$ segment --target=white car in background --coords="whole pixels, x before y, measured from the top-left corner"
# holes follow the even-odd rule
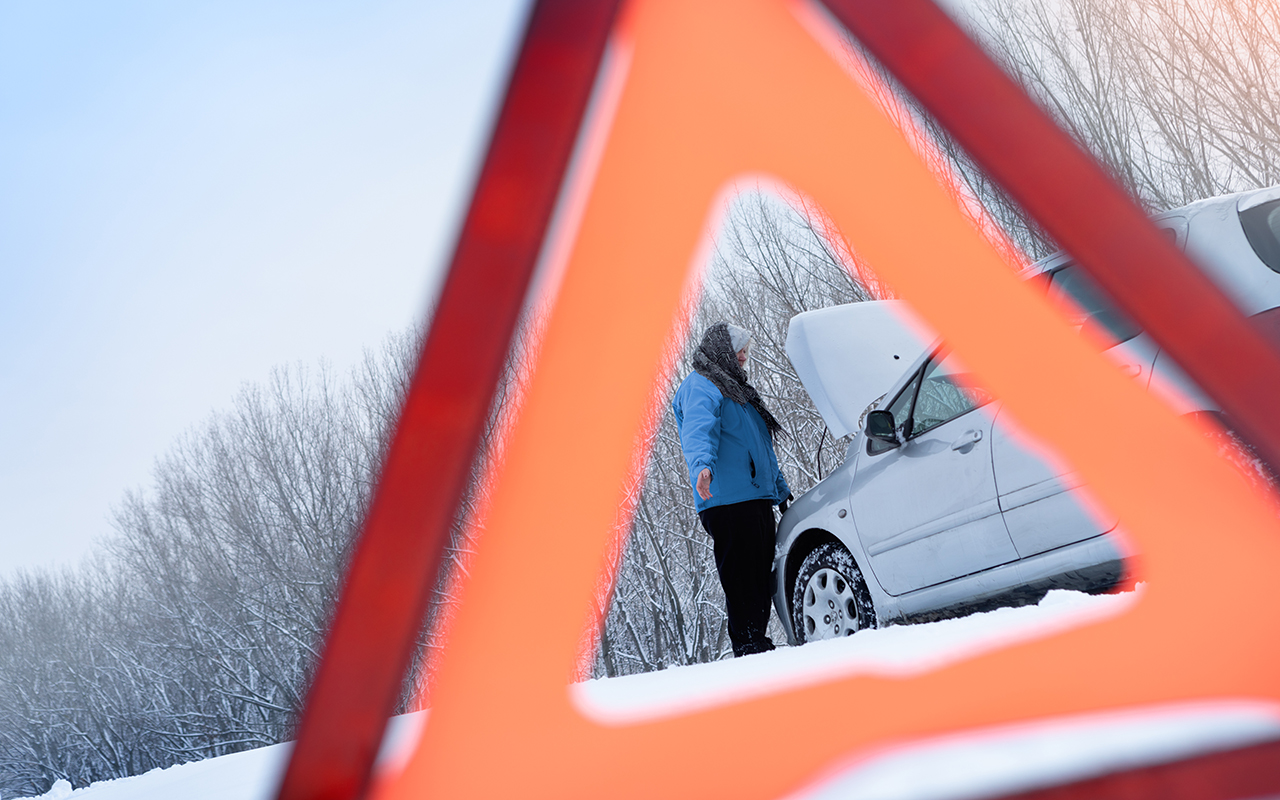
[[[1029,440],[998,402],[965,376],[962,369],[897,300],[833,307],[799,315],[792,320],[786,351],[833,436],[853,436],[843,464],[790,506],[778,527],[775,606],[792,643],[849,635],[863,628],[951,616],[991,607],[1035,602],[1053,587],[1106,592],[1125,578],[1125,556],[1112,532],[1118,523],[1087,500],[1087,490],[1076,475],[1048,463],[1023,444]],[[1201,201],[1157,216],[1155,220],[1258,326],[1280,347],[1280,187]],[[1218,414],[1215,405],[1062,253],[1029,266],[1024,277],[1073,302],[1080,327],[1098,328],[1115,343],[1106,353],[1137,381],[1156,388],[1183,413]]]

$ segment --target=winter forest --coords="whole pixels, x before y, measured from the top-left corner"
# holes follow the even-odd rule
[[[122,497],[113,511],[114,529],[94,557],[71,571],[22,573],[0,584],[0,797],[41,794],[58,778],[77,786],[290,739],[352,542],[365,510],[422,335],[415,329],[391,338],[347,375],[323,367],[281,366],[265,385],[246,385],[232,407],[193,428],[157,460],[150,489]],[[1253,0],[1157,2],[1150,0],[989,0],[973,5],[971,27],[1000,62],[1152,212],[1218,194],[1280,183],[1280,6]],[[705,325],[724,318],[755,333],[749,376],[786,431],[775,443],[781,465],[797,496],[841,462],[847,443],[830,437],[783,352],[788,322],[797,312],[888,295],[818,208],[791,192],[786,197],[746,184],[723,215],[704,290],[691,314],[690,340],[671,356],[664,398],[688,371],[690,350]],[[697,521],[673,417],[663,401],[651,423],[651,456],[643,481],[634,487],[634,516],[617,532],[621,556],[614,582],[598,597],[604,625],[581,667],[581,677],[622,675],[724,658],[731,654],[710,542]],[[970,207],[1033,260],[1055,248],[906,97],[884,97],[888,112],[925,131]],[[422,632],[414,672],[406,681],[402,709],[429,695],[434,632],[451,605],[446,575]],[[501,458],[501,421],[518,401],[520,361],[536,348],[537,317],[531,314],[492,416],[486,459]],[[457,521],[449,569],[465,567],[473,496]],[[864,60],[850,42],[850,61]]]

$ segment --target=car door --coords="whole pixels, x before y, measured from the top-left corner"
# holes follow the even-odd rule
[[[1003,407],[997,414],[992,435],[992,456],[1000,504],[1008,532],[1020,557],[1025,558],[1102,534],[1114,528],[1117,522],[1115,517],[1106,513],[1089,497],[1080,477],[1041,443],[1018,425]]]
[[[901,445],[885,444],[872,439],[860,453],[850,500],[855,525],[875,577],[888,593],[898,595],[1013,561],[1018,557],[1000,513],[990,451],[993,415],[988,396],[964,380],[958,361],[952,357],[940,359],[935,354],[918,369],[888,408],[901,432]]]
[[[1006,527],[1020,557],[1025,558],[1098,535],[1115,527],[1116,519],[1106,516],[1088,497],[1080,477],[1015,422],[1007,411],[1001,411],[995,420],[991,445],[995,476]],[[1110,345],[1105,354],[1126,374],[1146,387],[1159,351],[1150,338],[1126,317],[1087,275],[1070,262],[1049,273],[1049,296],[1062,302],[1079,331]]]

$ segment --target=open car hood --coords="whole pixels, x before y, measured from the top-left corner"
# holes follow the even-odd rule
[[[862,302],[825,308],[799,314],[791,319],[785,349],[805,388],[833,435],[839,437],[854,433],[859,429],[862,415],[868,405],[885,393],[936,337],[901,300]]]

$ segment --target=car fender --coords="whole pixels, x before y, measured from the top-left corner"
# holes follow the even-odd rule
[[[840,542],[851,554],[862,571],[872,597],[879,624],[894,617],[898,604],[896,599],[886,594],[870,573],[868,557],[863,549],[849,505],[849,498],[855,473],[857,449],[865,446],[865,439],[859,434],[854,438],[844,463],[790,505],[779,524],[777,533],[774,570],[775,586],[774,604],[789,641],[796,644],[790,616],[791,582],[800,561],[816,541],[832,539]]]

